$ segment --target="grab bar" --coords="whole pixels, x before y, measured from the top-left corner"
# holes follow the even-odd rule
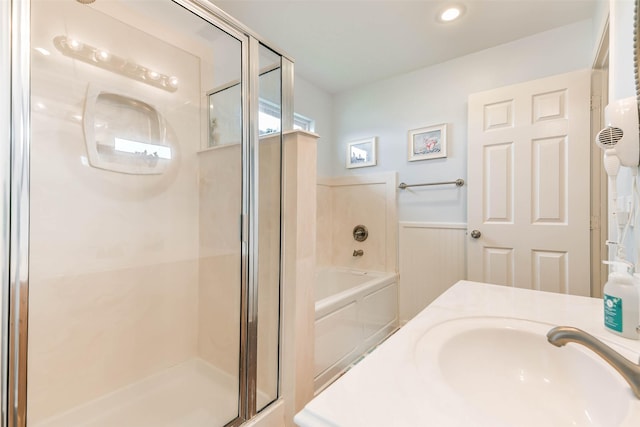
[[[431,183],[415,184],[410,184],[410,185],[403,182],[399,184],[398,188],[403,189],[403,190],[409,187],[425,186],[442,185],[454,184],[458,187],[464,186],[464,182],[465,183],[463,179],[458,179],[454,181],[438,182]]]

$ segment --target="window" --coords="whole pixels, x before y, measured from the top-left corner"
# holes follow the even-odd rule
[[[259,134],[261,136],[281,131],[281,113],[280,106],[271,102],[261,99],[259,101]],[[296,113],[294,113],[294,119],[293,128],[297,130],[303,130],[313,132],[315,124],[313,120]]]

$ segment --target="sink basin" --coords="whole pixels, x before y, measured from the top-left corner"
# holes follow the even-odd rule
[[[554,325],[510,318],[472,317],[446,321],[433,326],[417,341],[414,354],[417,368],[424,380],[431,386],[438,387],[438,392],[450,394],[477,413],[494,420],[499,424],[526,426],[618,426],[625,422],[635,398],[629,387],[616,371],[588,350],[580,346],[573,345],[557,348],[547,342],[546,334]]]

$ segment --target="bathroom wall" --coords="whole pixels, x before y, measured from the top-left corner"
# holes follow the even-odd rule
[[[397,170],[400,182],[417,183],[466,178],[467,152],[467,97],[472,93],[591,66],[594,38],[592,21],[583,21],[452,60],[338,94],[334,97],[334,142],[337,151],[331,161],[331,174],[336,176]],[[466,222],[466,188],[439,187],[399,192],[399,219],[405,221]],[[440,123],[448,123],[448,158],[413,162],[407,162],[407,130]],[[378,136],[378,165],[372,168],[344,169],[347,142],[371,136]],[[323,170],[328,169],[326,165],[320,165]]]
[[[398,291],[398,307],[399,319],[401,326],[416,315],[427,305],[450,287],[453,283],[466,278],[466,224],[462,223],[424,222],[417,222],[401,221],[399,225],[399,257],[400,285]]]
[[[471,93],[579,69],[590,68],[596,39],[595,30],[599,25],[591,21],[582,21],[577,23],[545,32],[429,67],[337,94],[334,99],[332,151],[327,156],[319,155],[319,170],[334,176],[362,175],[397,170],[398,181],[410,184],[466,179],[467,157],[467,98]],[[398,190],[398,220],[411,223],[417,232],[408,237],[406,229],[399,234],[400,272],[400,318],[405,321],[430,302],[453,283],[466,277],[466,270],[460,261],[465,259],[464,244],[449,244],[451,229],[447,224],[456,224],[455,242],[463,235],[466,221],[466,186],[459,188],[452,185]],[[411,162],[407,161],[407,134],[409,130],[440,123],[448,123],[448,158]],[[378,164],[372,168],[345,169],[346,144],[351,141],[372,136],[378,136]],[[420,262],[403,262],[402,256],[431,247],[443,248],[436,256],[419,257]],[[451,260],[456,266],[449,275],[426,275],[425,271],[435,271],[442,268],[443,260]]]
[[[634,5],[632,1],[620,1],[610,0],[610,39],[609,74],[609,102],[629,97],[636,96],[633,65],[633,25]],[[619,207],[625,198],[632,197],[632,173],[630,168],[621,167],[617,179],[617,187]],[[629,234],[625,242],[625,250],[628,260],[636,265],[636,270],[640,262],[640,250],[637,246],[638,216],[636,216],[635,232]],[[609,214],[609,239],[617,242],[618,236],[614,218]],[[611,199],[609,199],[609,213],[614,211]],[[613,259],[612,254],[608,258]]]
[[[333,176],[332,168],[335,155],[335,146],[333,138],[333,97],[328,93],[308,81],[302,76],[296,73],[295,78],[294,111],[315,121],[315,129],[312,131],[320,136],[317,142],[318,170],[318,176]]]
[[[394,173],[342,177],[323,178],[318,181],[317,238],[317,262],[319,267],[334,266],[367,270],[397,272],[397,250],[396,177]],[[367,226],[369,236],[364,242],[356,242],[353,237],[353,228],[359,224]],[[353,250],[364,250],[364,256],[353,257]]]

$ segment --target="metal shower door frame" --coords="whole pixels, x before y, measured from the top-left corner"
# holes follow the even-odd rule
[[[1,389],[0,410],[0,427],[26,427],[27,354],[29,269],[29,233],[30,191],[29,165],[31,141],[30,126],[30,29],[31,1],[21,0],[0,1],[0,237],[0,326],[2,333],[0,368]],[[257,305],[258,169],[259,150],[258,137],[258,46],[262,43],[281,56],[286,69],[291,71],[283,77],[283,93],[293,97],[293,59],[268,44],[248,28],[206,0],[171,0],[177,4],[192,12],[241,41],[242,45],[243,115],[242,180],[242,269],[240,375],[239,417],[230,422],[227,426],[239,426],[256,414],[256,361],[258,309]],[[293,108],[292,99],[283,100],[282,112],[283,121],[282,132],[292,129]],[[278,372],[278,384],[282,378]]]
[[[9,212],[11,140],[11,38],[11,2],[0,2],[0,154],[0,287],[0,335],[2,339],[0,345],[0,427],[6,427],[8,403],[8,334],[9,258],[10,239],[9,232]]]

